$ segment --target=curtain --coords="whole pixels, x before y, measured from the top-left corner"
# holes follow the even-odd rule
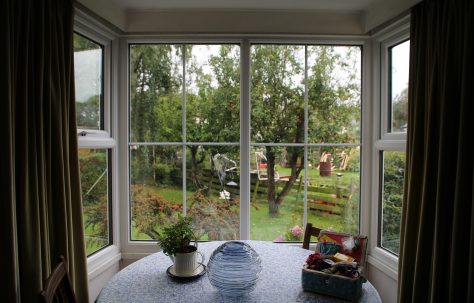
[[[59,261],[59,256],[64,255],[68,261],[70,274],[79,302],[88,302],[86,259],[83,234],[82,211],[79,174],[75,110],[73,59],[73,0],[2,0],[0,6],[0,33],[3,41],[0,45],[0,119],[2,135],[0,188],[1,192],[1,207],[0,218],[2,242],[1,274],[7,277],[7,283],[2,283],[2,301],[13,302],[38,302],[38,295],[51,271]]]
[[[398,297],[398,302],[474,302],[474,151],[473,147],[474,129],[474,61],[474,5],[472,0],[426,0],[412,8],[411,23],[411,35],[407,151],[404,204],[402,213]]]

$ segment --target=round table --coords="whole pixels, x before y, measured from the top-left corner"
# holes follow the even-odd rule
[[[222,296],[210,283],[207,274],[195,280],[184,283],[171,279],[166,272],[167,268],[172,265],[172,261],[161,252],[150,255],[131,264],[116,274],[101,292],[97,300],[98,303],[141,302],[177,302],[181,303],[194,302],[212,303],[217,302],[312,302],[348,302],[339,299],[303,291],[301,284],[301,272],[307,256],[313,252],[297,247],[269,242],[257,241],[244,241],[254,248],[261,258],[263,268],[256,286],[255,290],[248,295],[237,298],[230,298]],[[381,303],[381,300],[376,290],[369,281],[363,284],[363,293],[359,302]],[[225,241],[202,242],[197,249],[206,255],[205,265],[212,252]]]

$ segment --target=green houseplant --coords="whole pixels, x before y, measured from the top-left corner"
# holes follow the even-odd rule
[[[172,224],[164,228],[160,234],[157,239],[157,243],[163,251],[163,253],[169,256],[174,256],[178,253],[189,253],[195,251],[197,247],[190,245],[190,241],[197,241],[191,224],[192,222],[192,218],[179,216],[178,221],[174,224]]]

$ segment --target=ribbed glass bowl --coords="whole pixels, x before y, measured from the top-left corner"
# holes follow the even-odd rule
[[[210,282],[222,295],[230,297],[238,297],[249,293],[254,290],[260,273],[262,269],[260,257],[251,246],[243,242],[235,241],[229,241],[219,246],[211,255],[208,264],[208,269],[207,273]]]

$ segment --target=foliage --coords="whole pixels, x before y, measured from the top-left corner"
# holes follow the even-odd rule
[[[207,234],[208,240],[220,240],[239,239],[239,207],[240,201],[237,199],[222,201],[217,201],[214,199],[207,197],[201,191],[197,191],[188,199],[189,203],[188,213],[195,219],[195,225],[197,233],[201,237]]]
[[[298,225],[292,226],[294,227],[289,228],[286,234],[285,240],[288,241],[301,241],[303,237],[303,228]]]
[[[400,131],[404,127],[405,127],[408,120],[408,88],[405,88],[400,94],[396,95],[393,101],[392,106],[392,123],[394,131]]]
[[[177,222],[166,227],[164,227],[162,232],[157,238],[158,245],[159,245],[165,254],[170,256],[179,253],[185,252],[185,248],[189,245],[191,241],[196,239],[193,229],[191,225],[192,221],[192,217],[183,217],[179,214]]]
[[[76,123],[79,128],[96,129],[100,129],[100,95],[96,95],[91,97],[85,102],[76,102],[76,117],[77,121]]]
[[[100,46],[91,40],[86,38],[79,34],[74,33],[74,37],[73,41],[74,45],[73,44],[74,52],[84,51],[91,50],[92,50],[100,48]]]
[[[144,185],[132,185],[132,220],[135,225],[135,227],[138,231],[147,235],[152,239],[156,239],[160,236],[160,232],[156,228],[162,226],[169,223],[174,213],[182,211],[182,204],[175,204],[166,202],[162,197],[152,192],[146,191]]]
[[[81,149],[79,152],[79,159],[81,178],[81,184],[83,211],[86,245],[88,252],[93,252],[98,248],[104,246],[108,241],[108,205],[107,176],[107,154],[105,150],[97,150]]]
[[[382,226],[383,230],[383,237],[382,244],[393,251],[398,253],[399,247],[400,227],[402,206],[403,202],[404,175],[405,171],[405,153],[399,152],[384,152],[384,180],[383,203],[383,222]]]

